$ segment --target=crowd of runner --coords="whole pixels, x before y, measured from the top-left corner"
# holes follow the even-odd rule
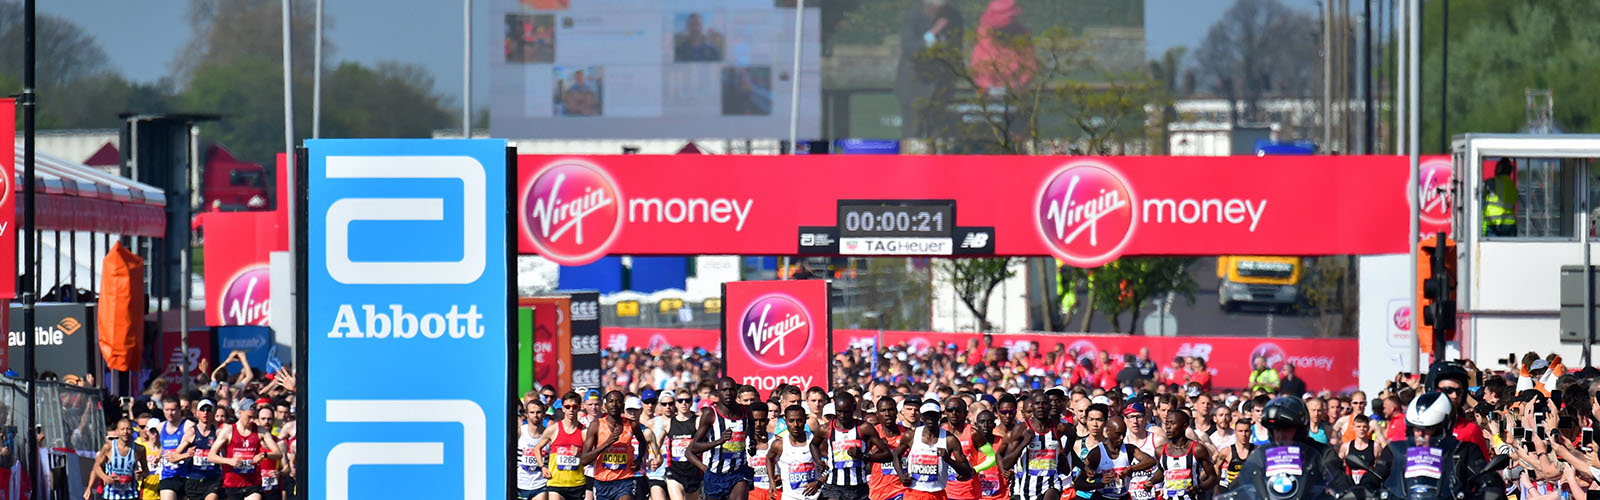
[[[517,441],[519,498],[541,500],[843,500],[1204,499],[1234,488],[1257,449],[1275,441],[1295,441],[1337,457],[1328,463],[1333,489],[1379,488],[1393,466],[1409,479],[1419,463],[1406,449],[1442,445],[1466,471],[1485,470],[1488,457],[1507,455],[1511,465],[1495,473],[1492,498],[1581,499],[1600,487],[1600,460],[1593,437],[1599,372],[1567,373],[1558,357],[1529,354],[1510,371],[1480,371],[1469,362],[1435,364],[1424,376],[1398,375],[1380,394],[1309,392],[1290,367],[1271,368],[1259,359],[1244,389],[1215,389],[1202,359],[1177,359],[1164,368],[1141,354],[1080,359],[1063,349],[1022,353],[943,346],[919,350],[901,346],[880,350],[875,364],[868,349],[851,349],[835,357],[834,387],[779,386],[768,395],[718,374],[716,360],[703,351],[623,352],[606,354],[607,389],[559,394],[547,386],[522,397]]]
[[[1264,447],[1288,440],[1337,458],[1306,467],[1326,467],[1334,489],[1383,488],[1390,471],[1412,478],[1416,446],[1441,447],[1468,471],[1489,470],[1488,458],[1506,456],[1511,465],[1494,473],[1494,495],[1525,500],[1583,500],[1600,488],[1600,451],[1592,431],[1599,416],[1600,371],[1568,372],[1559,357],[1528,354],[1508,370],[1480,370],[1470,362],[1434,364],[1425,375],[1397,375],[1379,394],[1310,392],[1288,365],[1273,368],[1260,359],[1242,388],[1215,388],[1203,360],[1181,358],[1159,367],[1147,354],[1082,356],[1058,347],[1048,351],[896,346],[881,350],[849,349],[835,358],[833,387],[779,386],[767,394],[720,375],[719,360],[704,350],[607,353],[605,389],[559,394],[548,386],[525,394],[518,405],[516,449],[518,498],[540,500],[846,500],[1205,499],[1242,486]],[[283,369],[260,379],[247,368],[238,373],[217,372],[185,381],[181,389],[128,400],[99,453],[83,498],[171,500],[280,500],[295,489],[294,372]]]
[[[170,386],[165,378],[157,378],[140,398],[123,398],[120,412],[109,418],[108,435],[96,456],[83,497],[113,500],[282,500],[293,495],[296,473],[294,466],[296,438],[294,415],[296,382],[292,370],[280,369],[258,379],[240,351],[235,351],[214,370],[201,369],[199,376],[186,379],[182,384]],[[236,361],[243,369],[232,374],[224,367]]]

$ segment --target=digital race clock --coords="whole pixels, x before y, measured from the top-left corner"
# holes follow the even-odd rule
[[[948,238],[952,237],[955,221],[955,202],[951,200],[902,200],[886,201],[840,200],[837,209],[839,238],[864,237],[911,237]]]

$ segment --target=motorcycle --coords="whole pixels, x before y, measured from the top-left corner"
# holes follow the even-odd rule
[[[1231,489],[1216,495],[1215,500],[1338,500],[1337,490],[1342,488],[1338,478],[1333,477],[1326,471],[1338,469],[1335,462],[1338,458],[1336,453],[1324,453],[1320,455],[1313,449],[1303,444],[1290,443],[1266,446],[1253,453]]]
[[[1361,500],[1372,499],[1387,500],[1394,498],[1409,500],[1501,500],[1505,499],[1504,488],[1498,485],[1498,473],[1510,464],[1510,458],[1506,455],[1496,455],[1477,470],[1469,471],[1462,491],[1441,491],[1439,477],[1418,476],[1401,478],[1396,484],[1391,484],[1387,477],[1388,471],[1379,471],[1362,456],[1351,455],[1348,462],[1353,469],[1359,469],[1378,478],[1377,486],[1359,486],[1340,496],[1339,500]],[[1428,448],[1412,448],[1420,451]],[[1392,491],[1398,485],[1400,490]]]

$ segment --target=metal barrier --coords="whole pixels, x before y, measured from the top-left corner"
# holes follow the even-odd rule
[[[64,448],[93,453],[99,451],[107,433],[100,391],[52,381],[38,382],[36,393],[36,423],[44,432],[40,448]],[[27,422],[26,401],[27,382],[14,379],[0,379],[0,443],[13,450],[25,445],[26,436],[18,436],[18,429]],[[0,467],[10,467],[13,454],[0,454]]]

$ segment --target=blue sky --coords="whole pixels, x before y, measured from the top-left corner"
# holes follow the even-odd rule
[[[420,64],[433,74],[439,92],[458,99],[462,88],[462,2],[449,0],[325,0],[325,13],[332,25],[325,34],[337,49],[331,62],[351,60],[366,63],[388,60]],[[187,0],[52,0],[38,3],[38,11],[68,18],[94,35],[110,57],[113,65],[125,76],[135,81],[152,82],[167,74],[171,60],[192,33],[185,17]],[[1146,0],[1147,55],[1155,57],[1174,45],[1196,46],[1233,0]],[[489,22],[490,3],[497,0],[474,0],[475,50],[473,88],[475,108],[486,103],[488,88],[487,60],[494,49],[495,25]],[[1315,0],[1282,0],[1293,7],[1313,12],[1317,9]]]

